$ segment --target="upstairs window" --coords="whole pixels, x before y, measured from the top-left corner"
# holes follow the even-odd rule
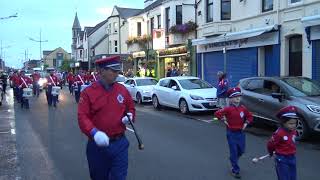
[[[149,34],[153,34],[154,24],[154,18],[153,16],[150,20],[150,27],[151,33]]]
[[[262,0],[262,12],[266,12],[274,10],[273,9],[273,0]]]
[[[221,20],[231,20],[231,0],[221,0]]]
[[[169,32],[170,24],[170,8],[169,7],[165,9],[165,17],[166,21],[164,22],[166,22],[165,27],[166,25],[165,29],[167,34]]]
[[[158,15],[157,17],[157,21],[158,29],[162,28],[161,27],[161,15]]]
[[[141,30],[141,22],[137,22],[137,36],[140,37],[142,33]]]
[[[182,23],[182,5],[177,5],[176,8],[176,25],[181,25]]]
[[[116,22],[114,22],[114,33],[117,33],[118,31],[118,23]]]
[[[303,1],[301,0],[289,0],[289,3],[292,4],[301,3]]]
[[[206,0],[206,22],[212,22],[213,20],[213,0]]]

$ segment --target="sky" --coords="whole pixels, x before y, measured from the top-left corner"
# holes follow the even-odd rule
[[[2,43],[2,57],[8,67],[21,68],[27,54],[27,59],[40,59],[40,42],[31,41],[30,38],[40,41],[40,30],[41,32],[41,41],[48,41],[42,43],[42,50],[53,50],[59,47],[61,47],[71,54],[72,32],[72,27],[76,11],[83,31],[84,26],[94,26],[100,22],[103,21],[110,15],[115,4],[120,7],[137,8],[143,8],[143,4],[144,0],[0,0],[0,40]],[[15,14],[16,12],[18,17],[7,19],[1,19]]]

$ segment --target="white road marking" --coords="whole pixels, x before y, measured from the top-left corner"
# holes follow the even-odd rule
[[[4,132],[0,132],[0,134],[7,134],[11,132],[9,131],[2,131]]]
[[[16,133],[15,134],[15,129],[11,129],[11,134],[15,135]]]
[[[127,127],[126,128],[126,129],[132,132],[134,132],[134,130]]]

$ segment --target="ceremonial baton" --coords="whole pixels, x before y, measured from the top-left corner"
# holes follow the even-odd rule
[[[270,157],[270,155],[268,154],[260,157],[256,157],[252,159],[253,164],[254,163],[258,163],[257,162],[264,159],[268,157]]]
[[[130,115],[129,117],[126,113],[126,115],[129,120],[129,122],[132,127],[134,131],[134,133],[138,142],[138,146],[139,150],[143,150],[144,148],[144,144],[143,144],[141,139],[137,132],[133,123],[130,117]]]

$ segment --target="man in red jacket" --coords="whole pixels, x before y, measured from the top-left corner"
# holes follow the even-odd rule
[[[32,84],[32,79],[25,75],[25,70],[21,70],[20,73],[20,77],[18,81],[19,94],[19,98],[21,101],[21,108],[23,108],[25,104],[26,109],[29,109],[29,101],[28,99],[23,97],[23,89],[26,88],[30,87]]]
[[[38,70],[34,70],[36,71],[32,74],[33,86],[33,94],[38,97],[39,97],[40,89],[39,81],[41,76],[40,75]]]
[[[74,76],[72,72],[70,71],[67,76],[67,79],[69,87],[70,94],[73,94],[73,90]]]
[[[101,59],[96,62],[101,76],[100,80],[93,83],[81,92],[81,96],[78,107],[78,120],[81,131],[88,137],[87,150],[87,157],[91,179],[104,180],[104,179],[121,180],[125,180],[127,175],[128,163],[128,151],[129,143],[125,135],[126,125],[129,121],[129,118],[134,121],[135,113],[135,109],[133,101],[129,93],[125,87],[115,82],[115,80],[120,70],[119,56]]]
[[[52,92],[52,88],[55,87],[59,86],[59,82],[58,77],[57,78],[54,74],[54,69],[50,69],[49,72],[50,72],[49,76],[46,77],[47,81],[47,88],[46,92],[47,100],[49,106],[52,106],[52,103],[55,108],[57,103],[58,97],[58,95],[53,95]]]
[[[218,119],[222,120],[226,125],[227,129],[227,138],[229,146],[230,155],[230,159],[232,167],[232,171],[231,172],[233,176],[237,178],[241,178],[240,173],[240,168],[238,164],[239,159],[245,151],[245,134],[243,131],[247,126],[249,124],[253,121],[253,117],[251,113],[242,105],[240,105],[241,97],[241,89],[237,87],[231,89],[227,91],[227,94],[229,99],[230,105],[216,112],[215,115]]]

